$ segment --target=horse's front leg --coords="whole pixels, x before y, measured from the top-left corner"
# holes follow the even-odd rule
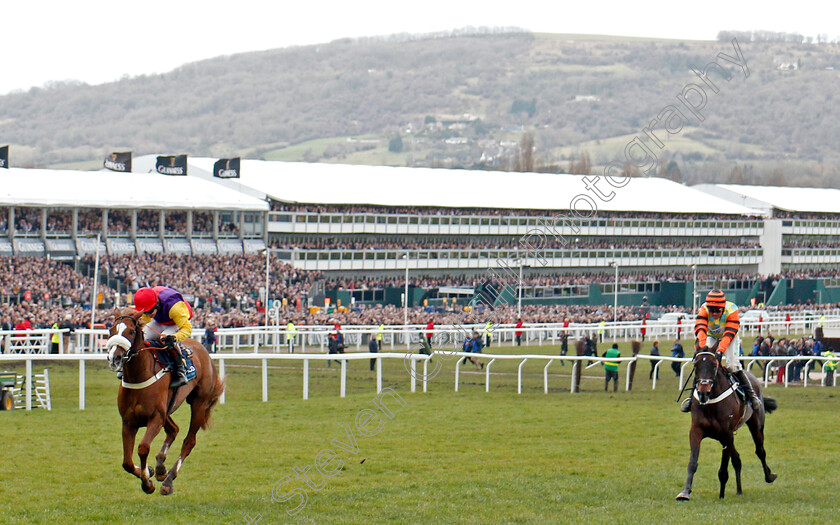
[[[693,478],[698,466],[700,448],[700,444],[703,437],[702,430],[698,427],[692,425],[689,436],[691,451],[690,460],[687,469],[687,479],[683,491],[678,494],[676,498],[678,500],[689,500],[692,489]]]
[[[130,425],[124,421],[122,429],[122,436],[124,452],[123,467],[127,472],[140,478],[142,477],[139,467],[135,466],[133,460],[134,446],[137,430],[138,432],[139,427]]]
[[[734,435],[733,438],[733,444],[730,448],[730,455],[733,467],[735,472],[736,482],[736,495],[742,495],[741,472],[742,463],[741,462],[740,455],[734,446]]]
[[[167,454],[179,431],[179,428],[170,415],[169,415],[164,422],[164,430],[166,433],[166,437],[160,451],[156,456],[156,463],[155,476],[158,481],[164,481],[167,473],[164,463],[166,459]]]
[[[721,465],[718,474],[720,485],[719,499],[724,499],[725,493],[725,487],[729,477],[728,470],[730,457],[732,449],[731,448],[731,440],[729,443],[723,442]]]
[[[157,412],[149,421],[147,425],[147,429],[138,447],[138,453],[141,462],[140,469],[141,488],[145,493],[149,494],[153,493],[155,489],[154,484],[151,480],[151,470],[147,465],[147,461],[150,450],[151,443],[157,435],[162,427],[164,417],[161,412]]]

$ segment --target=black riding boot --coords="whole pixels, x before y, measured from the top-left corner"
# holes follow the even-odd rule
[[[692,398],[693,393],[693,391],[682,403],[680,408],[681,412],[685,413],[690,412],[691,396]]]
[[[184,361],[178,349],[171,349],[171,354],[173,358],[172,371],[172,375],[170,383],[170,388],[177,388],[187,383],[188,381],[186,377]]]
[[[746,394],[753,409],[757,411],[762,406],[762,402],[755,392],[750,381],[747,377],[745,372],[743,369],[734,373],[742,388]]]

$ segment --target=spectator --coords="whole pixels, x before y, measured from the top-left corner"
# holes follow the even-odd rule
[[[346,346],[338,341],[338,335],[335,331],[329,334],[328,347],[328,354],[343,354]],[[328,360],[327,364],[330,368],[332,360]],[[335,361],[339,366],[341,363],[341,361],[335,360]]]
[[[60,341],[61,337],[60,333],[56,331],[51,336],[50,354],[58,354],[59,352]],[[49,327],[53,330],[59,330],[60,324],[57,320]]]
[[[216,339],[215,328],[212,322],[207,322],[205,326],[205,330],[203,340],[203,344],[209,353],[215,353],[215,347]]]
[[[431,352],[432,344],[432,339],[434,335],[434,323],[433,318],[430,317],[426,326],[427,331],[425,335],[424,345],[429,352]]]
[[[368,349],[370,353],[379,353],[379,345],[375,336],[371,334],[369,342]],[[375,371],[376,360],[375,358],[370,358],[370,371]]]
[[[294,348],[296,337],[296,327],[293,321],[290,319],[286,327],[286,341],[288,345],[289,349],[289,353],[294,353]]]
[[[515,335],[516,343],[517,346],[521,346],[521,338],[523,333],[521,329],[522,329],[523,325],[521,318],[517,320],[517,322],[515,328],[517,328],[517,331],[515,331]]]
[[[609,360],[604,361],[605,375],[605,392],[608,391],[608,387],[611,380],[613,380],[614,392],[617,392],[618,384],[618,371],[619,361],[611,360],[620,356],[617,343],[613,343],[612,347],[606,351],[603,356]]]
[[[656,370],[656,379],[659,379],[658,373],[658,369],[656,369],[656,365],[660,360],[651,360],[651,371],[650,369],[649,379],[653,380],[654,370]],[[655,340],[652,347],[650,351],[650,356],[660,356],[659,341]]]
[[[482,353],[482,346],[481,337],[478,331],[474,331],[471,337],[467,336],[462,347],[462,351],[470,353]],[[484,363],[476,357],[468,356],[463,359],[464,364],[469,359],[476,367],[478,370],[483,369]]]
[[[674,345],[672,349],[672,353],[671,357],[678,358],[684,358],[685,356],[684,349],[679,340],[675,340]],[[679,377],[681,368],[681,362],[677,361],[672,361],[671,365],[672,369],[677,377]]]
[[[70,312],[66,312],[64,315],[64,320],[60,323],[59,328],[69,330],[62,334],[63,338],[63,345],[65,354],[71,352],[70,344],[71,340],[71,336],[75,331],[75,326],[72,320],[74,315]]]
[[[823,385],[828,386],[834,386],[834,376],[836,368],[836,362],[832,359],[825,362],[824,367],[824,371],[825,373],[824,378]],[[823,357],[834,358],[834,354],[831,348],[828,348],[821,354]]]

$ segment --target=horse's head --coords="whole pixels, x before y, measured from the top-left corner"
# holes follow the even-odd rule
[[[705,404],[708,400],[712,390],[716,377],[721,366],[721,357],[720,353],[709,348],[705,348],[695,354],[693,364],[694,364],[696,380],[695,388],[701,404]]]
[[[141,320],[142,312],[136,311],[130,308],[121,309],[115,309],[114,314],[115,319],[110,331],[110,336],[106,344],[108,351],[108,363],[112,371],[117,372],[121,371],[125,363],[129,361],[143,345],[144,340]]]

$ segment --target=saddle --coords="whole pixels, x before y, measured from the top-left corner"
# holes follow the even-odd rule
[[[196,374],[196,369],[192,359],[193,352],[187,347],[179,343],[175,343],[175,347],[184,360],[185,366],[185,373],[187,380],[191,380],[195,378]],[[150,344],[150,349],[154,352],[155,358],[163,367],[171,369],[173,365],[173,358],[168,347],[157,344]]]
[[[727,377],[731,384],[736,386],[735,392],[738,396],[741,402],[748,403],[747,397],[745,392],[743,388],[735,375],[727,370]]]

